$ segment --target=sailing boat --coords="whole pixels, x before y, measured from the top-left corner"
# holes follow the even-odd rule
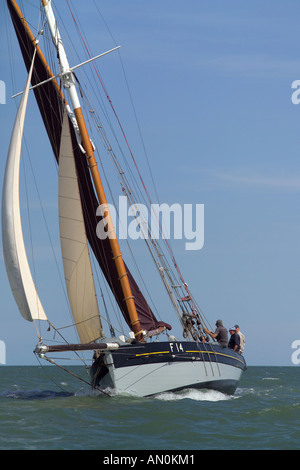
[[[95,156],[95,147],[91,140],[80,101],[82,91],[75,75],[75,69],[95,60],[106,53],[100,54],[74,67],[70,66],[50,0],[41,0],[41,6],[54,46],[60,69],[56,75],[52,72],[40,48],[38,37],[34,36],[15,0],[6,0],[28,73],[28,77],[17,114],[9,148],[2,197],[2,227],[3,249],[7,273],[13,294],[20,312],[26,321],[34,321],[38,334],[38,343],[34,351],[39,357],[51,362],[56,362],[48,356],[55,353],[89,351],[91,364],[86,366],[91,386],[106,393],[128,393],[139,396],[149,396],[168,391],[176,391],[188,388],[209,388],[231,394],[235,392],[246,364],[242,355],[207,338],[204,317],[182,276],[170,246],[166,242],[166,248],[173,265],[169,264],[158,241],[145,237],[145,241],[175,313],[174,317],[182,329],[182,339],[171,335],[172,326],[163,320],[158,320],[130,271],[123,258],[106,194]],[[28,98],[32,88],[59,168],[58,174],[59,226],[64,274],[68,299],[78,337],[78,342],[47,343],[40,330],[42,324],[60,334],[45,312],[31,273],[22,232],[19,197],[19,170],[23,129]],[[105,331],[97,297],[91,259],[91,253],[95,257],[127,327],[127,332],[117,334],[104,300],[109,333]],[[113,152],[113,159],[122,183],[122,190],[131,202],[135,202],[134,193]],[[96,237],[98,225],[108,236]],[[106,143],[111,153],[110,144]]]

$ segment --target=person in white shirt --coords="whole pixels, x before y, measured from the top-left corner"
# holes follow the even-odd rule
[[[244,350],[245,346],[245,338],[244,334],[240,331],[239,325],[235,325],[237,335],[238,334],[240,338],[240,348],[239,353],[242,354]]]

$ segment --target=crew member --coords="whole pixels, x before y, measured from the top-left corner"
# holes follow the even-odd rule
[[[239,353],[242,354],[244,350],[245,346],[245,338],[244,334],[240,331],[239,325],[235,325],[237,335],[238,334],[240,338],[240,348]]]
[[[229,329],[230,337],[228,345],[229,348],[235,350],[233,351],[239,352],[240,348],[240,338],[238,334],[236,333],[236,329],[237,328],[233,327]]]
[[[217,340],[219,344],[223,347],[227,347],[228,343],[228,334],[227,330],[223,325],[222,320],[217,320],[216,323],[216,327],[217,327],[214,333],[209,330],[206,327],[204,330],[209,336]]]

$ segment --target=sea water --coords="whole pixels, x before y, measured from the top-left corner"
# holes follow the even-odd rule
[[[72,376],[55,367],[23,366],[0,366],[0,450],[13,450],[161,450],[196,451],[218,449],[225,450],[300,449],[300,367],[249,367],[244,373],[236,393],[230,396],[211,390],[186,390],[176,393],[165,393],[149,398],[142,398],[123,395],[103,396]],[[81,370],[75,367],[71,370]]]

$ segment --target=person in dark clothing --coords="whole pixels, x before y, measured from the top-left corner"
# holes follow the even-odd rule
[[[236,329],[237,328],[233,327],[229,329],[230,336],[231,335],[229,340],[228,347],[232,349],[237,352],[239,352],[240,348],[240,338],[236,331]]]
[[[223,347],[227,347],[228,343],[228,334],[227,330],[223,325],[222,320],[217,320],[216,323],[216,327],[217,327],[214,333],[209,330],[206,327],[204,330],[208,335],[217,340],[219,344]]]

